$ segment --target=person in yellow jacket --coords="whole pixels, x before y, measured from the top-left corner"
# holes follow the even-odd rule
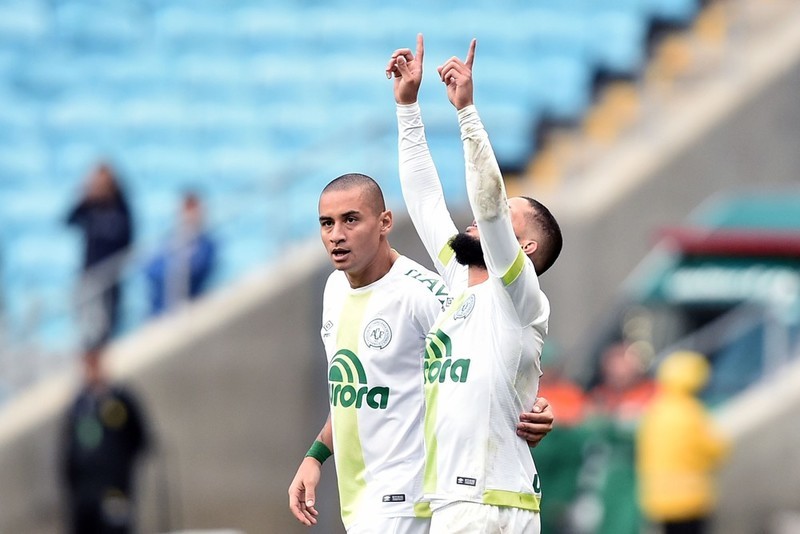
[[[710,370],[707,360],[703,355],[694,352],[682,351],[669,355],[659,367],[657,373],[658,391],[645,411],[637,433],[637,468],[639,479],[639,498],[643,513],[650,521],[663,525],[664,534],[699,534],[704,532],[715,505],[714,474],[729,447],[728,440],[715,429],[713,420],[696,394],[708,381]]]

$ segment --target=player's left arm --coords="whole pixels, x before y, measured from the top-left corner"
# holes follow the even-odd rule
[[[438,69],[441,79],[447,86],[448,97],[458,111],[458,118],[465,154],[467,191],[470,204],[479,230],[484,256],[490,276],[500,279],[511,297],[522,324],[530,324],[547,312],[548,304],[541,290],[533,264],[525,255],[513,230],[507,197],[501,172],[488,137],[473,102],[472,67],[474,60],[476,41],[472,39],[466,61],[453,57]]]

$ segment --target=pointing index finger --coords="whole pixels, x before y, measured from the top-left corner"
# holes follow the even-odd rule
[[[477,40],[474,37],[471,41],[465,63],[467,67],[471,70],[473,65]]]
[[[423,33],[418,33],[417,38],[416,59],[422,64],[424,53],[424,46]]]

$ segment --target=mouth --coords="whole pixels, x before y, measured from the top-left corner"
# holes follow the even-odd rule
[[[342,261],[347,258],[350,252],[349,250],[340,248],[336,248],[331,251],[330,255],[334,262],[338,262]]]

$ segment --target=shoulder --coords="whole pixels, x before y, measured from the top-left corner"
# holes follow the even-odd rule
[[[433,297],[437,299],[448,294],[447,288],[440,275],[416,262],[402,255],[398,260],[393,271],[394,278],[393,282],[401,286],[404,293],[411,297],[428,298]]]
[[[338,270],[333,270],[328,276],[326,280],[325,287],[325,292],[338,288],[343,287],[343,284],[347,284],[346,276],[343,272]]]

